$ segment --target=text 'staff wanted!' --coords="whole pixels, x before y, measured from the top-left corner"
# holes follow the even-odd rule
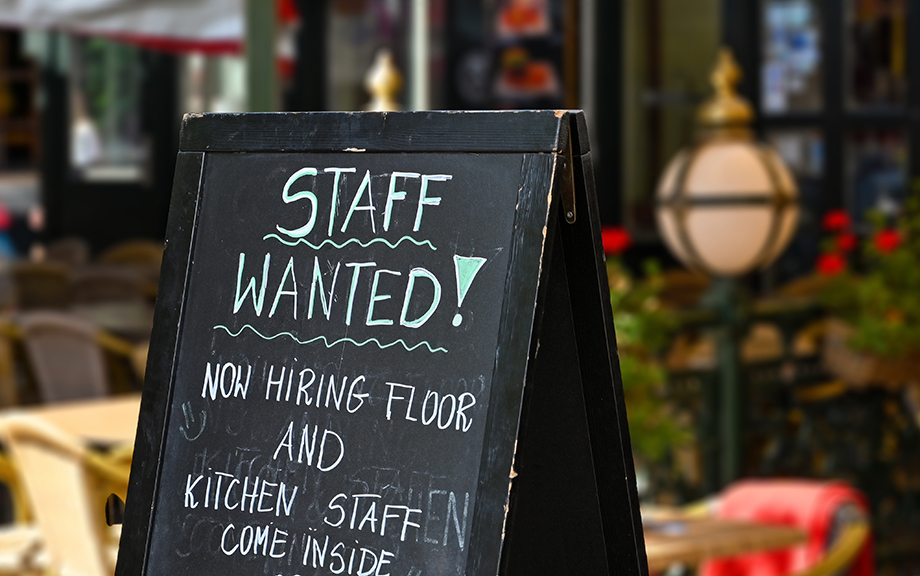
[[[586,132],[580,113],[537,111],[520,113],[307,113],[186,116],[183,131],[116,576],[207,575],[489,576],[542,572],[643,574],[645,561],[599,232]]]
[[[154,554],[201,560],[228,575],[263,563],[274,574],[296,574],[323,567],[333,574],[412,574],[411,562],[396,573],[389,565],[414,557],[426,558],[425,573],[463,573],[493,367],[514,205],[488,201],[516,191],[520,170],[499,170],[513,159],[503,156],[437,158],[355,153],[344,166],[341,156],[321,155],[216,155],[207,159],[186,316],[171,417],[182,433],[170,435],[162,471],[176,489],[161,496],[158,513],[177,519],[153,531]],[[480,210],[490,211],[490,226],[477,226]]]

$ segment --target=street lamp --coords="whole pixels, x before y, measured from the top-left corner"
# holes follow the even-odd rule
[[[718,344],[720,378],[719,429],[721,453],[720,481],[724,485],[739,477],[741,462],[741,399],[739,346],[745,327],[735,278],[757,268],[765,268],[778,257],[791,239],[798,220],[797,190],[793,178],[779,156],[771,147],[755,140],[750,127],[754,114],[749,104],[735,92],[742,73],[728,49],[722,49],[710,79],[716,93],[698,111],[699,132],[696,142],[676,155],[662,174],[657,191],[657,219],[659,229],[669,250],[688,267],[702,271],[715,278],[709,300],[718,313],[722,328]]]
[[[716,94],[699,109],[698,120],[701,129],[696,143],[678,153],[665,170],[658,186],[658,226],[670,250],[689,267],[717,276],[737,276],[768,265],[778,257],[792,236],[798,217],[797,192],[795,182],[778,154],[769,146],[754,140],[749,126],[754,116],[750,106],[735,93],[735,85],[740,79],[740,71],[729,50],[723,49],[711,78]]]

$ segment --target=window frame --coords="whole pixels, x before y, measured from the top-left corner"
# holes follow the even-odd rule
[[[908,194],[920,190],[920,6],[908,7],[905,55],[907,76],[909,81],[906,106],[899,110],[850,110],[847,106],[846,82],[844,77],[846,60],[845,13],[841,8],[843,0],[820,0],[819,6],[823,33],[820,40],[823,68],[822,107],[819,111],[764,115],[761,99],[761,70],[763,41],[762,0],[723,0],[723,43],[733,50],[745,74],[739,90],[752,104],[757,115],[755,127],[761,137],[771,130],[810,129],[821,131],[824,141],[824,160],[821,181],[822,213],[831,209],[850,209],[845,170],[845,158],[848,134],[865,129],[895,129],[904,131],[907,139],[907,172]]]

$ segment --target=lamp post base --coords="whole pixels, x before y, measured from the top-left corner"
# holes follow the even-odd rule
[[[715,398],[716,406],[711,413],[718,414],[718,487],[723,488],[741,476],[743,460],[743,421],[745,386],[741,363],[740,348],[748,323],[747,312],[749,308],[746,295],[736,278],[729,277],[716,277],[703,300],[704,305],[717,313],[719,322],[716,332],[718,388]]]

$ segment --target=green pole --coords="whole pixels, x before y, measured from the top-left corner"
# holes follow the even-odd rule
[[[716,309],[720,321],[717,344],[718,376],[718,407],[719,483],[723,488],[741,476],[744,450],[743,421],[745,389],[745,382],[741,362],[740,344],[745,333],[746,323],[745,303],[736,280],[732,278],[715,278],[709,296],[711,305]]]
[[[253,112],[276,111],[278,107],[277,100],[277,80],[275,68],[275,26],[276,20],[274,0],[246,0],[246,49],[248,109]]]

